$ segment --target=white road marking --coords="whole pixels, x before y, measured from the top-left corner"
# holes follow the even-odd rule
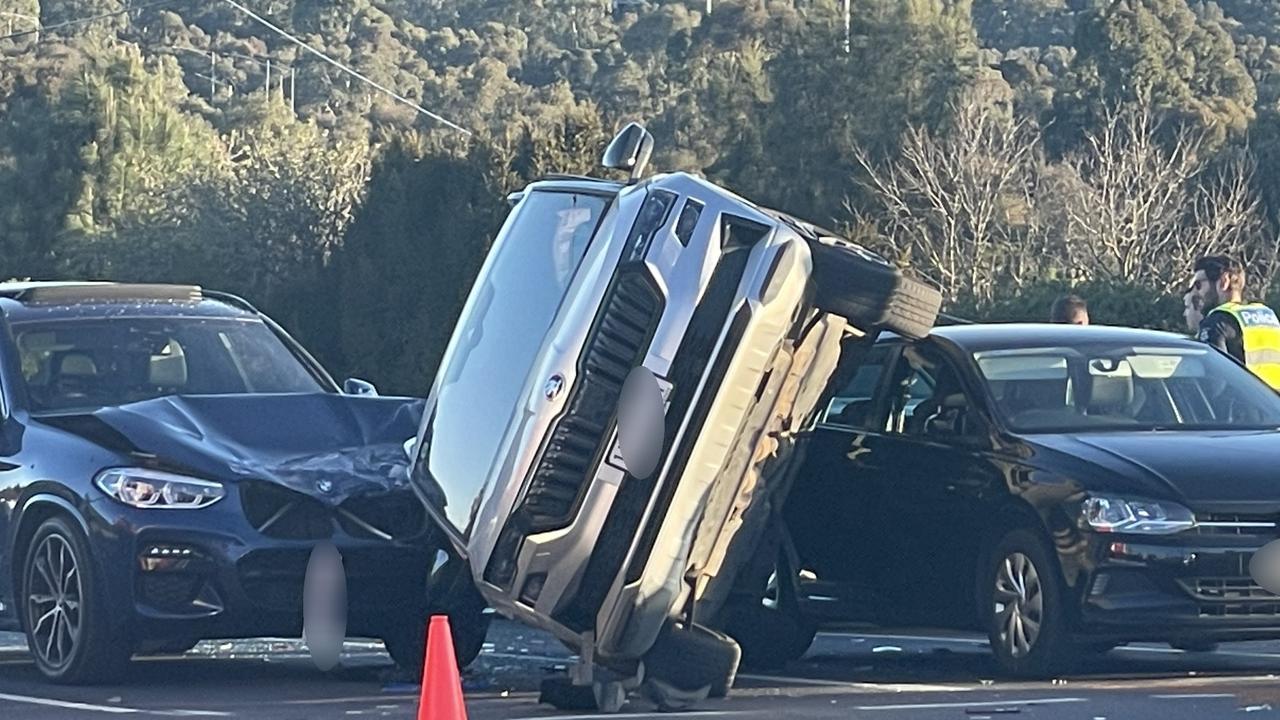
[[[864,633],[841,631],[823,631],[818,635],[836,638],[849,638],[875,640],[914,641],[926,643],[955,644],[988,647],[990,643],[985,639],[974,637],[894,634]],[[1205,656],[1216,656],[1261,659],[1280,659],[1280,653],[1255,652],[1228,650],[1219,650],[1211,653],[1204,653]],[[1131,652],[1161,654],[1186,655],[1186,651],[1169,647],[1129,646],[1120,646],[1115,649],[1116,652]]]
[[[819,633],[820,636],[851,638],[860,638],[882,640],[915,641],[949,643],[984,646],[989,646],[988,640],[972,637],[955,637],[916,635],[865,633],[834,631],[824,631]]]
[[[562,657],[524,654],[499,652],[483,652],[482,657],[492,657],[506,659],[531,660],[542,662],[552,662],[560,664],[572,664],[577,661],[577,657]]]
[[[169,716],[196,717],[230,717],[231,713],[212,711],[188,710],[179,709],[171,710],[153,710],[136,708],[65,701],[46,698],[0,693],[0,701],[60,708],[64,709],[90,711],[111,714],[135,714]]]
[[[625,720],[670,718],[672,713],[617,713],[613,714],[592,714],[548,716],[533,716],[521,718],[515,718],[511,720]],[[691,717],[719,717],[755,714],[750,711],[695,711],[678,713],[680,718]]]
[[[747,674],[738,674],[739,678],[769,683],[806,685],[886,692],[967,692],[976,688],[957,685],[939,685],[904,683],[879,683],[840,681],[800,677]]]
[[[1235,694],[1225,693],[1189,693],[1187,694],[1161,694],[1151,695],[1152,698],[1165,700],[1216,699],[1235,698]]]
[[[915,710],[959,708],[998,707],[1009,707],[1075,703],[1089,702],[1087,698],[1071,697],[1052,698],[1014,699],[1005,701],[905,704],[895,705],[873,705],[859,706],[855,709],[864,711]]]

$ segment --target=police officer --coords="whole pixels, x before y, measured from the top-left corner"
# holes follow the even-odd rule
[[[1272,309],[1260,303],[1245,303],[1243,299],[1245,287],[1245,270],[1239,262],[1226,256],[1205,256],[1195,262],[1191,293],[1199,301],[1204,313],[1198,328],[1198,338],[1237,359],[1274,388],[1280,389],[1280,322]]]

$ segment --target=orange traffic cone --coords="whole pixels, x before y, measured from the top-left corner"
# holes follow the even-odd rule
[[[466,720],[467,716],[464,702],[461,681],[447,615],[436,615],[431,617],[429,624],[419,706],[417,720]]]

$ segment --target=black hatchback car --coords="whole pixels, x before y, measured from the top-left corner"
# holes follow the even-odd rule
[[[1083,652],[1100,652],[1129,641],[1160,641],[1187,649],[1208,649],[1217,641],[1280,638],[1280,599],[1252,581],[1248,568],[1253,551],[1280,536],[1280,397],[1244,368],[1210,347],[1170,334],[1122,328],[1024,325],[941,327],[921,343],[886,336],[873,345],[850,343],[823,421],[806,440],[775,533],[777,553],[767,547],[744,596],[732,605],[723,621],[743,645],[744,661],[768,666],[802,655],[822,620],[982,628],[1003,667],[1021,675],[1053,672]]]
[[[0,629],[24,629],[39,670],[50,679],[71,682],[94,680],[118,670],[134,652],[185,650],[200,639],[271,635],[298,636],[302,628],[302,589],[308,558],[317,541],[332,541],[341,552],[348,581],[350,634],[384,638],[394,657],[411,663],[421,647],[425,576],[435,556],[423,509],[408,487],[406,445],[419,427],[421,400],[376,397],[369,384],[350,380],[344,394],[325,370],[277,325],[237,298],[188,286],[73,284],[0,284]]]

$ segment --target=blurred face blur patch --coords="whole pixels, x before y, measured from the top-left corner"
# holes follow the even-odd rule
[[[340,554],[332,543],[327,541],[318,544],[311,553],[304,582],[304,640],[316,666],[324,672],[337,665],[346,633],[347,607],[347,593],[345,573]]]
[[[661,452],[664,433],[664,399],[656,378],[646,367],[638,366],[631,371],[624,384],[618,408],[618,438],[619,452],[629,472],[637,478],[647,478],[655,471]]]
[[[1280,595],[1280,539],[1269,543],[1255,553],[1249,564],[1249,572],[1255,582],[1269,592]]]

